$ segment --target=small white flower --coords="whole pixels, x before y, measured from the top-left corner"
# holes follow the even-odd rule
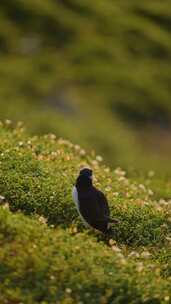
[[[81,156],[85,156],[86,154],[85,150],[83,149],[81,149],[79,153],[80,153]]]
[[[147,251],[145,251],[141,253],[141,257],[145,259],[147,259],[151,257],[151,254]]]
[[[163,199],[160,199],[159,202],[159,204],[163,206],[167,206],[168,204],[168,202]]]
[[[111,245],[111,246],[117,243],[116,242],[114,239],[110,239],[109,241],[109,245]]]
[[[120,264],[122,265],[126,265],[127,263],[126,259],[123,257],[120,259]]]
[[[150,189],[149,188],[148,193],[151,197],[152,196],[154,195],[154,192]]]
[[[24,144],[21,140],[18,144],[21,148]]]
[[[111,170],[107,167],[103,170],[107,173],[111,172],[109,171]]]
[[[9,209],[9,205],[10,204],[6,203],[2,206],[3,209],[7,209],[8,210]]]
[[[119,193],[118,192],[114,192],[113,195],[113,196],[118,197],[119,195]]]
[[[52,156],[56,157],[57,156],[57,152],[56,151],[52,151],[51,154]]]
[[[123,182],[127,179],[123,176],[120,176],[118,179],[119,182]]]
[[[0,203],[4,202],[5,198],[4,196],[0,196]]]
[[[47,222],[46,218],[45,218],[42,216],[39,217],[39,222],[43,224],[46,224]]]
[[[144,268],[142,261],[141,263],[140,261],[137,265],[137,270],[138,272],[142,272]]]
[[[127,173],[120,168],[116,168],[115,171],[114,171],[117,176],[124,177],[126,174]]]
[[[76,145],[74,146],[75,150],[79,151],[81,148],[79,145]]]
[[[132,251],[128,256],[128,257],[132,257],[139,258],[140,256],[140,254],[138,252],[134,251]]]
[[[162,228],[166,228],[167,230],[168,226],[165,222],[164,224],[161,225]]]
[[[111,191],[112,188],[109,186],[108,185],[105,189],[106,193],[107,192]]]
[[[72,290],[70,288],[66,288],[65,292],[66,290],[66,294],[67,292],[68,294],[72,293]]]
[[[99,155],[97,155],[96,158],[97,161],[102,162],[103,160],[103,158]]]
[[[165,239],[170,242],[171,242],[171,236],[166,236]]]
[[[170,300],[170,296],[165,296],[164,300],[167,302]]]
[[[139,189],[140,189],[144,191],[146,191],[146,189],[144,185],[143,184],[139,184]]]
[[[56,135],[54,134],[50,134],[49,136],[51,140],[55,140],[56,139]]]
[[[121,249],[117,246],[114,245],[110,248],[115,252],[120,253],[121,251]]]
[[[5,122],[6,125],[11,125],[12,121],[8,119],[6,119]]]
[[[155,172],[151,170],[151,171],[148,172],[148,177],[152,178],[155,174]]]

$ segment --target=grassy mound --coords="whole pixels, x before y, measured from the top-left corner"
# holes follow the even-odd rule
[[[157,267],[153,268],[153,272],[150,271],[150,263],[145,266],[131,258],[125,258],[120,252],[115,252],[110,248],[96,242],[95,238],[82,233],[73,234],[66,230],[59,229],[54,231],[37,220],[32,220],[27,218],[21,214],[12,215],[8,210],[0,207],[0,238],[1,248],[0,261],[1,265],[0,276],[0,281],[1,292],[0,297],[1,303],[67,303],[124,303],[129,301],[129,303],[168,303],[170,286],[168,282],[160,277]]]
[[[79,303],[169,303],[171,299],[170,279],[171,271],[170,253],[171,231],[171,210],[170,203],[164,200],[156,201],[151,190],[142,184],[132,182],[126,177],[126,173],[118,168],[114,172],[103,164],[100,156],[89,155],[80,147],[62,139],[58,139],[52,134],[40,137],[35,136],[30,138],[19,124],[15,129],[8,122],[0,127],[0,195],[4,197],[0,211],[0,242],[1,246],[0,261],[0,284],[1,290],[0,299],[1,303]],[[92,167],[95,175],[95,184],[106,192],[110,205],[112,215],[119,219],[120,223],[114,227],[113,235],[110,239],[94,231],[86,230],[82,225],[78,216],[71,198],[71,189],[80,168],[87,165]],[[153,177],[149,173],[149,180]]]
[[[109,168],[104,165],[100,165],[101,160],[101,156],[90,156],[80,147],[62,139],[56,140],[55,136],[51,134],[46,136],[29,138],[21,132],[21,127],[10,132],[10,126],[1,129],[1,140],[0,147],[1,151],[0,158],[1,163],[0,172],[0,193],[5,197],[13,211],[20,210],[27,214],[36,213],[45,216],[50,224],[67,226],[77,221],[77,214],[71,196],[72,187],[79,170],[82,166],[90,166],[93,168],[96,180],[95,184],[103,188],[106,192],[110,201],[112,213],[113,216],[117,216],[121,221],[121,225],[116,228],[116,234],[117,238],[124,242],[143,244],[154,242],[162,241],[164,236],[163,231],[160,227],[168,217],[166,213],[162,214],[155,208],[156,204],[151,199],[152,191],[143,185],[130,182],[125,175],[126,173],[119,169],[111,173]]]

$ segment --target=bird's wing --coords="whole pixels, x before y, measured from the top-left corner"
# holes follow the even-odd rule
[[[98,190],[97,193],[98,202],[101,210],[101,212],[103,215],[103,217],[108,219],[110,216],[110,212],[107,199],[105,195],[103,194],[104,193]]]
[[[100,194],[98,190],[94,188],[93,191],[81,194],[80,193],[78,194],[79,202],[82,202],[79,204],[80,210],[80,212],[82,216],[90,226],[105,233],[107,230],[108,224],[107,226],[108,220],[109,211],[108,204],[104,200],[103,194]]]
[[[80,211],[84,218],[89,221],[91,222],[95,220],[96,219],[100,218],[100,210],[98,202],[95,195],[94,196],[94,191],[93,193],[87,192],[89,193],[79,194],[80,207]]]

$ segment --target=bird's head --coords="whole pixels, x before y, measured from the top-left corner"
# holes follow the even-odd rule
[[[80,188],[81,189],[86,189],[92,186],[92,173],[93,173],[91,169],[87,168],[85,168],[81,170],[78,177],[76,181],[76,186]]]
[[[83,168],[85,169],[80,170],[80,176],[83,176],[88,178],[92,180],[93,171],[92,170],[88,168]]]

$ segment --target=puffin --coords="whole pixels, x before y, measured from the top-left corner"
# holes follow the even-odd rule
[[[80,171],[79,175],[76,180],[76,182],[73,188],[72,194],[73,200],[76,206],[77,211],[82,221],[87,228],[93,228],[105,234],[111,231],[111,223],[117,223],[118,221],[110,218],[110,212],[108,202],[106,197],[103,192],[102,192],[93,186],[93,172],[90,168],[85,168]]]

